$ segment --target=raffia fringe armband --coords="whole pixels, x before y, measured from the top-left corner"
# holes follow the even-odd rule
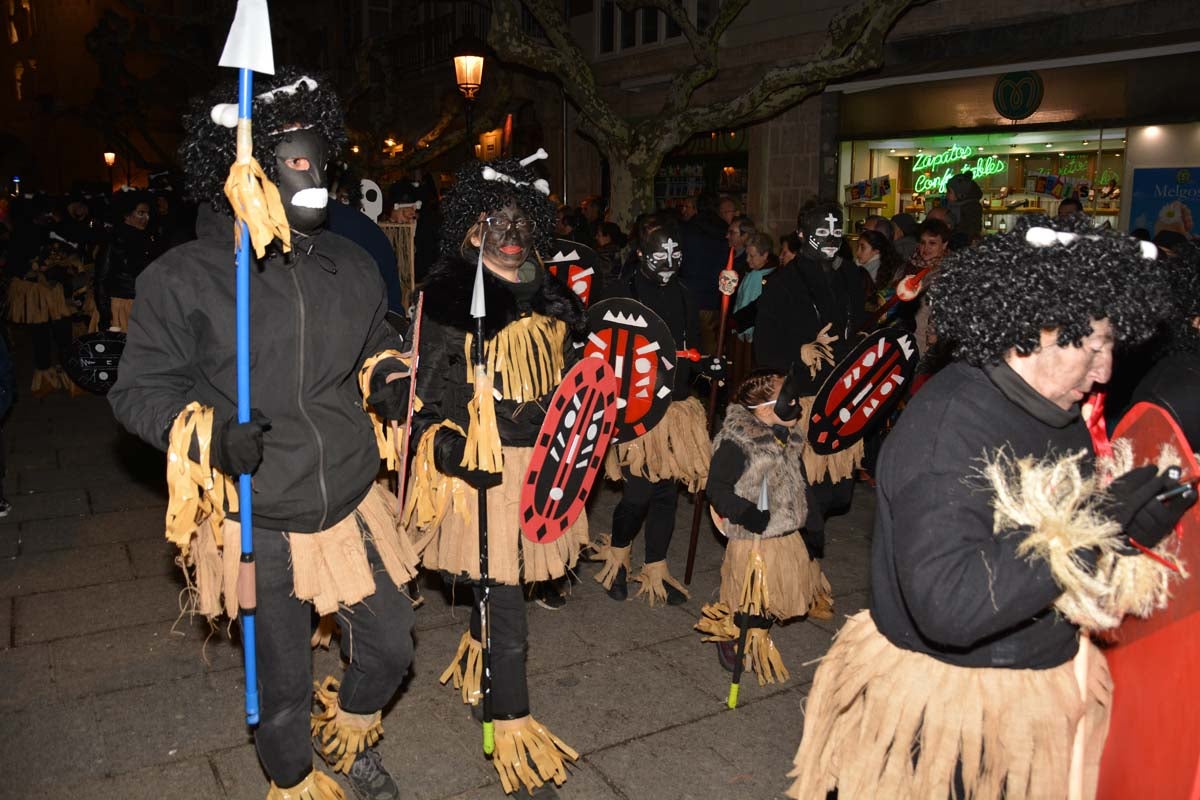
[[[467,499],[462,481],[456,481],[438,470],[436,465],[434,443],[437,431],[444,427],[462,434],[462,428],[450,421],[446,420],[427,429],[420,440],[411,467],[410,489],[403,515],[403,525],[421,542],[427,542],[430,534],[438,528],[453,504],[456,513],[467,514]]]
[[[394,358],[400,360],[411,369],[411,356],[392,349],[388,349],[367,358],[358,372],[358,381],[363,400],[362,406],[370,418],[375,434],[377,447],[381,459],[386,460],[387,470],[396,470],[398,461],[398,443],[390,425],[384,420],[367,404],[366,399],[371,394],[370,383],[375,368],[381,361]],[[415,400],[416,406],[413,410],[417,412],[420,408],[419,400]]]
[[[266,248],[274,239],[278,238],[285,253],[291,250],[290,229],[278,189],[266,176],[256,159],[249,157],[244,160],[240,157],[244,148],[247,155],[251,152],[250,140],[251,120],[240,120],[238,127],[238,141],[239,159],[232,165],[224,187],[224,192],[235,214],[234,230],[235,242],[241,247],[241,226],[238,222],[246,222],[255,256],[260,259],[264,256]]]
[[[530,715],[516,720],[496,720],[495,725],[495,751],[493,757],[493,764],[499,774],[504,792],[513,793],[522,784],[530,794],[550,780],[560,787],[567,778],[565,760],[576,761],[579,754]]]
[[[301,783],[293,787],[285,789],[279,787],[272,782],[266,800],[345,800],[345,795],[342,789],[329,775],[314,769],[309,774]]]
[[[1100,631],[1116,627],[1127,613],[1144,616],[1168,602],[1170,581],[1183,573],[1177,558],[1160,548],[1165,564],[1140,556],[1125,556],[1120,526],[1103,510],[1107,498],[1098,475],[1084,476],[1079,464],[1086,454],[1083,450],[1057,459],[1015,458],[1002,449],[986,462],[981,472],[993,491],[994,532],[1023,528],[1031,531],[1016,549],[1019,556],[1046,561],[1063,593],[1055,602],[1055,609],[1085,630]],[[1094,572],[1078,554],[1093,548],[1098,554]],[[1167,563],[1174,563],[1181,570],[1177,574]]]
[[[192,537],[201,523],[207,521],[217,533],[219,547],[221,523],[225,520],[225,507],[228,503],[230,513],[237,511],[237,496],[234,482],[214,467],[211,461],[213,410],[196,402],[188,404],[176,418],[170,431],[167,458],[167,480],[169,496],[166,524],[166,538],[179,547],[184,557],[189,556]],[[197,445],[199,461],[192,461],[188,455],[194,439]]]
[[[311,716],[311,733],[319,743],[319,752],[332,769],[343,774],[349,771],[359,753],[377,743],[382,735],[381,712],[377,711],[370,715],[352,714],[341,709],[338,700],[339,681],[328,675],[322,684],[314,684],[315,704],[318,708]]]
[[[457,650],[451,662],[439,678],[439,683],[443,684],[452,679],[454,688],[460,690],[463,703],[474,706],[482,700],[481,682],[482,672],[482,645],[467,632],[463,633]]]

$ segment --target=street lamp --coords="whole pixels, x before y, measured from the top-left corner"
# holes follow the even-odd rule
[[[111,193],[113,186],[113,178],[112,169],[116,160],[116,156],[115,152],[109,151],[105,151],[103,154],[104,161],[108,169],[110,188]]]
[[[466,122],[466,138],[469,145],[471,134],[471,119],[472,107],[481,86],[486,46],[468,28],[455,45],[453,56],[457,86],[464,98]],[[469,148],[469,155],[474,155],[473,148]]]

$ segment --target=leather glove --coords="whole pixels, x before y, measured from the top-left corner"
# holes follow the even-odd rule
[[[437,430],[434,442],[435,466],[444,474],[461,479],[475,489],[486,489],[501,485],[503,474],[464,468],[462,464],[465,454],[466,439],[461,433],[445,428]]]
[[[214,429],[210,455],[214,465],[222,472],[230,476],[254,473],[261,463],[263,454],[263,433],[271,428],[271,421],[258,409],[251,409],[250,420],[246,423],[238,423],[236,414],[230,417],[219,427]]]
[[[743,512],[738,520],[738,524],[745,529],[757,534],[763,533],[766,529],[770,520],[770,514],[769,510],[760,510],[757,508],[752,508]]]
[[[396,379],[389,382],[386,378],[397,372],[391,371],[382,375],[372,375],[370,385],[371,393],[366,399],[367,404],[373,407],[377,414],[386,421],[405,422],[408,408],[409,383],[406,373],[401,373],[402,377]],[[376,374],[381,371],[376,368]]]
[[[1121,526],[1127,538],[1148,549],[1152,549],[1171,533],[1181,517],[1196,502],[1197,494],[1193,487],[1166,500],[1157,500],[1158,495],[1180,487],[1178,468],[1172,467],[1164,475],[1159,475],[1155,466],[1147,465],[1132,470],[1114,479],[1107,489],[1111,498],[1109,513]]]

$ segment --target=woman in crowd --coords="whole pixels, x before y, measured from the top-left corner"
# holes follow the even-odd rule
[[[779,266],[779,260],[773,252],[773,242],[768,234],[758,232],[748,237],[746,250],[747,258],[747,271],[739,283],[733,310],[733,327],[736,331],[733,338],[733,375],[735,384],[740,383],[753,368],[753,357],[752,344],[754,332],[754,323],[757,313],[758,300],[763,291],[766,278]]]

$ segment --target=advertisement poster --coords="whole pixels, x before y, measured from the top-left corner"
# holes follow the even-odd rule
[[[1200,235],[1197,224],[1200,219],[1200,167],[1191,167],[1134,169],[1132,192],[1130,198],[1130,232],[1140,228],[1147,229],[1152,237],[1162,231],[1171,230],[1193,238]]]

